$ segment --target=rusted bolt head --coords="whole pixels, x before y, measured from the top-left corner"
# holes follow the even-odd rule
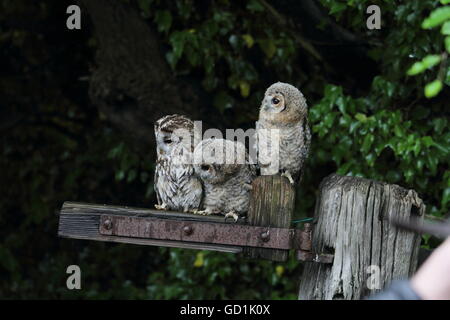
[[[261,240],[263,240],[265,242],[269,241],[270,237],[269,231],[265,231],[267,232],[262,232],[260,236]]]
[[[191,235],[193,232],[193,230],[191,226],[184,226],[183,230],[185,235]]]
[[[112,227],[112,221],[110,219],[106,219],[105,221],[104,219],[103,225],[105,229],[110,230]]]

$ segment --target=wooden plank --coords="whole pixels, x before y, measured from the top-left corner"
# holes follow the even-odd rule
[[[276,175],[272,176],[261,176],[255,179],[252,184],[252,188],[248,218],[249,224],[256,226],[263,226],[275,228],[289,228],[291,223],[295,201],[295,192],[294,188],[290,183],[287,178]],[[287,260],[289,251],[285,250],[258,248],[245,248],[244,253],[247,257],[254,258],[261,258],[276,261],[283,261]],[[276,235],[267,235],[270,237]]]
[[[143,245],[185,248],[190,249],[218,251],[223,252],[238,253],[242,251],[241,247],[212,244],[204,244],[185,242],[181,243],[176,241],[162,240],[145,239],[126,237],[119,237],[103,235],[99,233],[100,217],[102,214],[144,217],[156,217],[164,219],[179,219],[185,221],[195,221],[224,222],[224,218],[216,216],[198,216],[190,214],[170,212],[162,212],[157,210],[115,206],[100,205],[84,203],[70,202],[65,202],[60,212],[58,235],[67,238],[125,243]]]
[[[313,234],[313,252],[334,253],[333,264],[328,265],[306,262],[301,279],[298,298],[302,300],[345,299],[361,299],[388,285],[393,279],[408,278],[416,270],[420,241],[420,236],[399,229],[388,222],[389,217],[408,219],[412,216],[422,220],[426,208],[413,190],[408,190],[398,186],[361,178],[332,175],[323,180],[320,187],[320,193],[316,203],[315,218],[317,222]]]

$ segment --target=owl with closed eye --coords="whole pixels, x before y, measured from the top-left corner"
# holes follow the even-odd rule
[[[157,157],[154,180],[154,187],[157,197],[158,204],[154,206],[161,210],[168,210],[190,212],[199,209],[203,194],[201,180],[194,174],[193,159],[193,151],[195,146],[194,127],[194,123],[187,117],[175,114],[166,116],[156,121],[154,128],[156,140],[157,152]]]
[[[304,166],[309,153],[311,139],[311,135],[308,120],[308,109],[305,97],[297,88],[287,83],[277,82],[269,87],[266,91],[260,108],[259,119],[256,124],[256,130],[258,157],[258,162],[260,169],[261,175],[267,175],[280,174],[287,177],[292,184],[297,183],[303,174]]]
[[[225,215],[225,219],[232,217],[236,221],[248,211],[250,196],[251,184],[256,175],[255,165],[249,164],[247,151],[242,143],[234,141],[222,139],[205,139],[196,146],[194,153],[194,169],[196,174],[202,181],[204,188],[204,195],[202,209],[196,213],[205,215],[216,214],[221,214]]]

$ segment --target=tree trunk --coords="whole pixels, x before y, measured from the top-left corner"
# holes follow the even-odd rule
[[[397,186],[360,178],[331,175],[322,181],[315,211],[315,218],[317,222],[313,230],[313,251],[320,253],[334,253],[334,261],[332,265],[306,262],[301,280],[298,299],[360,299],[385,287],[391,280],[409,277],[416,269],[421,236],[395,228],[386,219],[391,216],[406,218],[415,215],[423,217],[426,208],[414,191]]]
[[[89,13],[94,29],[94,34],[97,44],[96,61],[97,65],[90,78],[90,97],[93,102],[112,124],[118,128],[136,144],[149,148],[154,142],[154,136],[153,127],[154,121],[164,115],[176,113],[186,115],[196,120],[209,105],[201,102],[199,89],[194,86],[195,81],[186,81],[175,78],[164,58],[164,54],[158,35],[131,4],[127,4],[120,1],[98,0],[79,0],[83,7],[82,12]],[[208,119],[215,119],[215,110],[208,110]]]

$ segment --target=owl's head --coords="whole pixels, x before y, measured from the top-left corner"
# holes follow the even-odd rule
[[[158,156],[167,155],[176,148],[184,147],[188,150],[193,151],[194,144],[193,140],[194,130],[194,125],[193,121],[184,116],[175,114],[166,116],[156,121],[154,127]]]
[[[194,152],[194,169],[197,176],[202,180],[210,184],[218,184],[223,183],[238,173],[247,165],[248,157],[245,147],[242,143],[223,139],[205,139],[196,146]]]
[[[301,92],[295,87],[287,83],[278,82],[271,85],[266,91],[261,106],[260,113],[260,117],[268,120],[289,123],[298,121],[307,116],[307,105],[306,100]]]

